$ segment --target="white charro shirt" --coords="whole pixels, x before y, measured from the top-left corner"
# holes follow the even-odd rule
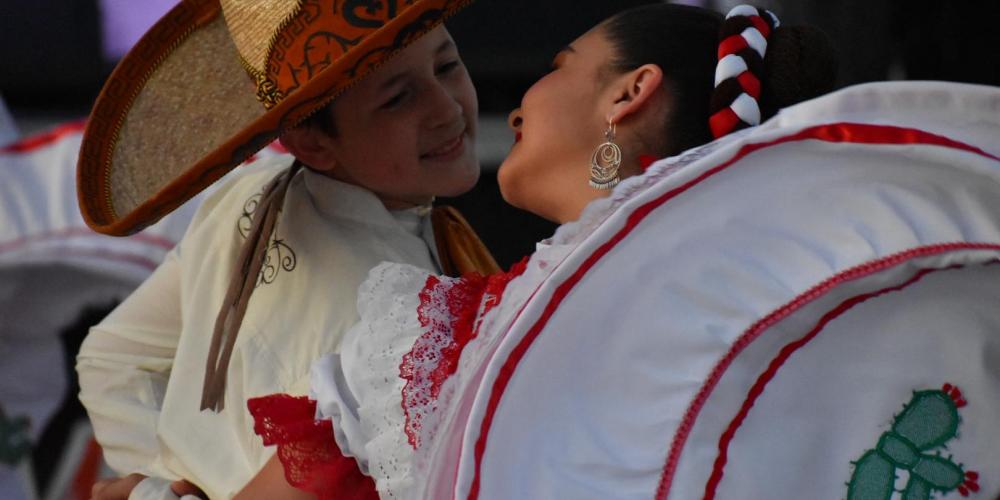
[[[101,324],[92,329],[78,356],[82,403],[86,406],[108,463],[119,473],[139,472],[162,480],[145,480],[133,493],[132,498],[169,498],[168,479],[184,478],[198,485],[212,498],[231,498],[256,474],[273,453],[253,432],[253,420],[246,408],[246,399],[274,393],[307,394],[310,362],[327,352],[338,352],[340,337],[357,320],[356,293],[369,270],[381,261],[408,263],[429,270],[437,267],[430,219],[418,209],[390,213],[371,192],[304,169],[291,183],[265,264],[241,327],[229,365],[224,411],[198,411],[212,330],[250,220],[249,216],[263,187],[293,161],[286,155],[252,164],[234,180],[207,199],[195,217],[185,237],[147,281]]]

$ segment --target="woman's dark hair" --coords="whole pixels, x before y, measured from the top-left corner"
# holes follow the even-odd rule
[[[660,67],[664,75],[664,86],[670,99],[670,111],[665,124],[665,139],[657,141],[662,150],[654,152],[660,155],[673,155],[712,140],[709,121],[720,32],[723,25],[723,16],[710,10],[674,4],[653,4],[622,11],[604,23],[604,32],[617,54],[610,67],[617,72],[628,72],[650,62]],[[782,108],[833,91],[837,68],[835,51],[828,38],[818,29],[805,26],[781,26],[771,34],[763,63],[761,101],[762,122]]]

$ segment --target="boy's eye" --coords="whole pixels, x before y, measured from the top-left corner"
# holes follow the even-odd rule
[[[449,73],[455,70],[461,63],[457,60],[451,61],[443,64],[436,69],[436,74],[441,75]]]
[[[385,102],[382,106],[383,109],[392,109],[398,107],[403,101],[407,95],[407,91],[402,91],[394,96],[389,100]]]

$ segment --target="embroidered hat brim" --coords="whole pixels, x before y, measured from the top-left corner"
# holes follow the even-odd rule
[[[219,0],[183,0],[152,28],[116,67],[97,100],[86,128],[77,171],[79,205],[85,221],[98,232],[120,236],[135,233],[172,211],[370,73],[417,38],[472,1],[468,0],[390,0],[379,5],[384,19],[364,18],[354,12],[371,13],[361,1],[322,2],[307,0],[294,3],[292,15],[283,20],[278,31],[258,34],[272,46],[264,62],[268,68],[260,73],[276,91],[266,107],[258,96],[264,86],[252,80],[253,68],[237,48]],[[350,17],[352,31],[339,34],[322,18],[321,9],[333,9],[340,17]],[[310,62],[317,43],[329,43],[332,57]],[[250,30],[238,34],[245,39],[257,35]],[[303,61],[293,62],[295,49]]]

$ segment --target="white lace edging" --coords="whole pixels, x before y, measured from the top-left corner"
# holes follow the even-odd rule
[[[359,289],[358,300],[359,322],[346,333],[338,360],[325,367],[319,377],[312,380],[314,393],[319,396],[317,408],[322,410],[321,418],[331,418],[336,439],[344,455],[356,457],[363,471],[375,479],[381,498],[404,498],[407,491],[411,489],[413,452],[403,431],[405,419],[401,404],[401,393],[404,382],[398,375],[400,360],[411,348],[415,339],[423,333],[417,317],[419,294],[430,274],[425,270],[405,264],[382,263],[371,270]]]

